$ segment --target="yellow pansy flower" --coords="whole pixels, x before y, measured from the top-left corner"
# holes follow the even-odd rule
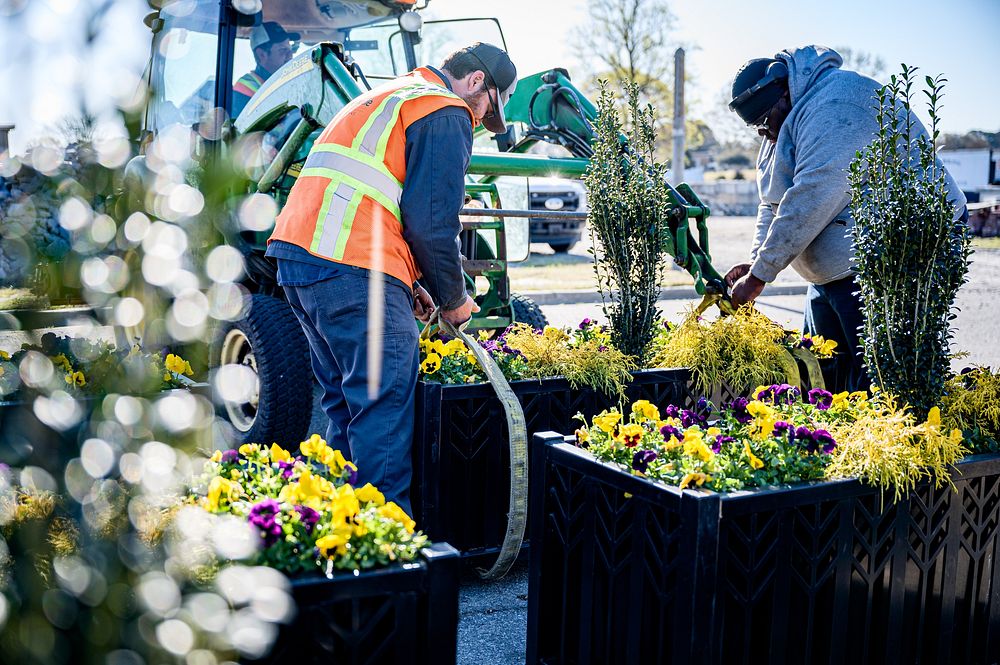
[[[327,445],[325,441],[319,435],[314,433],[307,440],[300,443],[300,450],[305,457],[312,458],[317,457]]]
[[[837,346],[837,340],[828,339],[821,342],[816,349],[817,355],[824,356],[832,356]]]
[[[11,357],[9,353],[5,351],[1,350],[0,351],[0,360],[10,360]]]
[[[65,382],[70,385],[79,388],[85,386],[87,382],[84,374],[80,371],[74,371],[66,374],[64,378]]]
[[[224,502],[230,502],[240,495],[241,489],[239,485],[223,477],[214,477],[210,482],[204,506],[208,510],[212,512],[218,512],[223,506]]]
[[[618,439],[628,447],[633,447],[638,444],[645,430],[639,425],[634,423],[630,423],[620,428],[619,436]]]
[[[589,439],[589,433],[585,426],[576,430],[575,433],[578,442],[583,443],[587,442]]]
[[[60,368],[67,372],[72,372],[72,366],[65,354],[61,353],[52,358],[52,361],[55,366]]]
[[[683,440],[684,454],[690,457],[695,457],[706,462],[710,460],[714,455],[710,448],[705,444],[702,433],[695,426],[685,431]]]
[[[466,344],[460,339],[453,339],[443,346],[446,353],[442,355],[448,355],[460,353],[466,351]]]
[[[437,353],[432,352],[427,354],[427,355],[420,365],[420,370],[425,374],[434,374],[441,368],[442,356]]]
[[[712,437],[718,437],[721,433],[721,429],[717,427],[709,427],[706,432],[707,436]]]
[[[171,353],[167,355],[163,365],[167,368],[166,369],[176,374],[191,376],[193,375],[193,371],[189,362],[185,360],[180,356]]]
[[[756,470],[760,469],[764,466],[764,462],[761,459],[754,455],[749,443],[745,441],[744,444],[744,451],[748,457],[751,467]]]
[[[290,453],[275,443],[272,443],[270,450],[270,458],[272,462],[286,462],[291,461],[292,457]]]
[[[338,489],[334,489],[331,494],[331,510],[333,514],[332,518],[334,523],[344,522],[353,519],[360,510],[360,502],[353,488],[349,485],[344,485]]]
[[[614,410],[609,412],[605,412],[594,417],[593,424],[608,434],[612,434],[622,417],[622,414]]]
[[[394,502],[388,502],[377,509],[380,516],[402,523],[407,532],[413,534],[415,527],[415,523],[413,519]]]
[[[385,496],[375,488],[371,483],[367,483],[366,485],[355,491],[355,495],[360,502],[365,503],[376,503],[376,505],[380,506],[385,504]]]
[[[209,460],[217,463],[221,461],[222,455],[222,451],[220,450],[216,450],[212,455]]]
[[[259,451],[259,444],[242,444],[239,449],[239,453],[245,457],[250,457]]]
[[[350,537],[350,532],[335,531],[334,533],[329,534],[317,539],[316,545],[323,557],[331,558],[331,551],[341,555],[346,553],[346,545]]]
[[[632,405],[632,411],[646,420],[656,421],[660,421],[660,414],[658,408],[647,400],[639,400]]]
[[[692,486],[700,487],[707,481],[711,480],[711,477],[703,473],[688,473],[683,477],[679,486],[682,490]]]

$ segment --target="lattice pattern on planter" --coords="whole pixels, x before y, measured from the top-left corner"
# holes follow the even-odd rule
[[[536,440],[532,468],[534,526],[529,611],[529,663],[608,662],[655,662],[741,664],[773,663],[830,665],[995,664],[1000,655],[1000,455],[980,456],[962,462],[953,477],[954,488],[923,485],[897,504],[874,489],[849,480],[726,495],[678,490],[639,479],[574,447],[555,444],[562,438],[553,435],[546,444]],[[703,608],[690,632],[709,631],[689,644],[676,635],[676,606]],[[664,595],[651,571],[663,569],[665,560],[671,562],[669,582],[677,587]],[[630,574],[630,599],[603,592]],[[638,646],[631,645],[625,636],[634,625],[642,628]],[[614,644],[601,642],[603,634],[619,636]],[[647,561],[652,541],[657,555]],[[682,547],[677,556],[669,555],[675,545]]]
[[[561,489],[551,494],[553,501],[545,536],[560,541],[562,557],[550,563],[549,573],[563,577],[565,594],[541,610],[563,615],[563,625],[546,637],[561,641],[560,650],[565,662],[581,661],[588,657],[599,663],[670,662],[669,640],[661,627],[672,625],[678,612],[687,611],[676,600],[678,559],[681,547],[678,516],[641,498],[630,496],[615,487],[590,481],[572,470],[560,469],[553,476],[551,481]],[[625,606],[633,603],[647,608],[641,624],[633,622],[629,612],[590,612],[591,608]]]
[[[250,662],[280,665],[287,663],[325,665],[392,665],[403,662],[427,665],[455,662],[457,633],[458,589],[458,552],[446,544],[438,544],[425,550],[423,558],[417,563],[357,574],[343,574],[330,579],[312,577],[292,581],[292,589],[297,611],[292,623],[280,627],[278,639],[269,655],[263,660]]]

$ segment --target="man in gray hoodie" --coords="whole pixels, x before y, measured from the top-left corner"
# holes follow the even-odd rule
[[[858,329],[863,322],[852,265],[854,250],[850,231],[853,226],[847,170],[857,151],[868,145],[879,131],[874,110],[875,95],[882,84],[855,72],[839,69],[844,62],[837,52],[817,45],[779,52],[774,58],[749,60],[737,73],[730,107],[763,138],[757,161],[757,182],[760,201],[750,261],[734,266],[726,275],[734,306],[756,300],[765,286],[790,264],[809,284],[803,331],[837,341],[839,355],[830,382],[835,390],[866,389],[869,381],[862,365]],[[948,185],[958,218],[967,214],[965,197],[949,174]],[[920,121],[913,117],[917,131],[926,133]]]

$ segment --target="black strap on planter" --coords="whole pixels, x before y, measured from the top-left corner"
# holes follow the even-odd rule
[[[429,338],[435,326],[439,327],[444,333],[463,341],[480,365],[503,406],[508,426],[510,454],[510,496],[507,528],[498,558],[489,570],[476,569],[482,579],[498,579],[507,573],[519,554],[524,536],[527,516],[528,476],[526,421],[520,403],[500,369],[489,354],[460,328],[456,328],[439,317],[439,310],[435,310],[421,334],[425,338]]]

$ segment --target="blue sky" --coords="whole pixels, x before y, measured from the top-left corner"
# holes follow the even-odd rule
[[[669,4],[677,17],[676,38],[688,46],[689,100],[693,117],[719,111],[719,95],[738,67],[749,58],[771,55],[782,48],[812,43],[834,46],[845,45],[882,56],[894,70],[900,61],[919,66],[926,73],[944,73],[950,80],[943,116],[943,130],[959,132],[974,129],[1000,131],[1000,0],[909,0],[840,0],[831,3],[808,0],[675,0]],[[71,110],[82,93],[94,106],[101,106],[140,72],[148,56],[148,33],[140,21],[147,8],[145,0],[117,0],[106,22],[110,37],[97,45],[96,52],[85,59],[79,57],[85,7],[96,0],[27,0],[27,8],[12,18],[9,10],[24,0],[0,0],[0,122],[16,122],[18,127],[13,138],[15,151],[50,127]],[[586,3],[579,0],[506,0],[498,3],[472,0],[430,0],[429,13],[438,17],[495,16],[500,19],[513,58],[524,74],[555,66],[579,69],[572,43],[572,29],[586,23]]]

